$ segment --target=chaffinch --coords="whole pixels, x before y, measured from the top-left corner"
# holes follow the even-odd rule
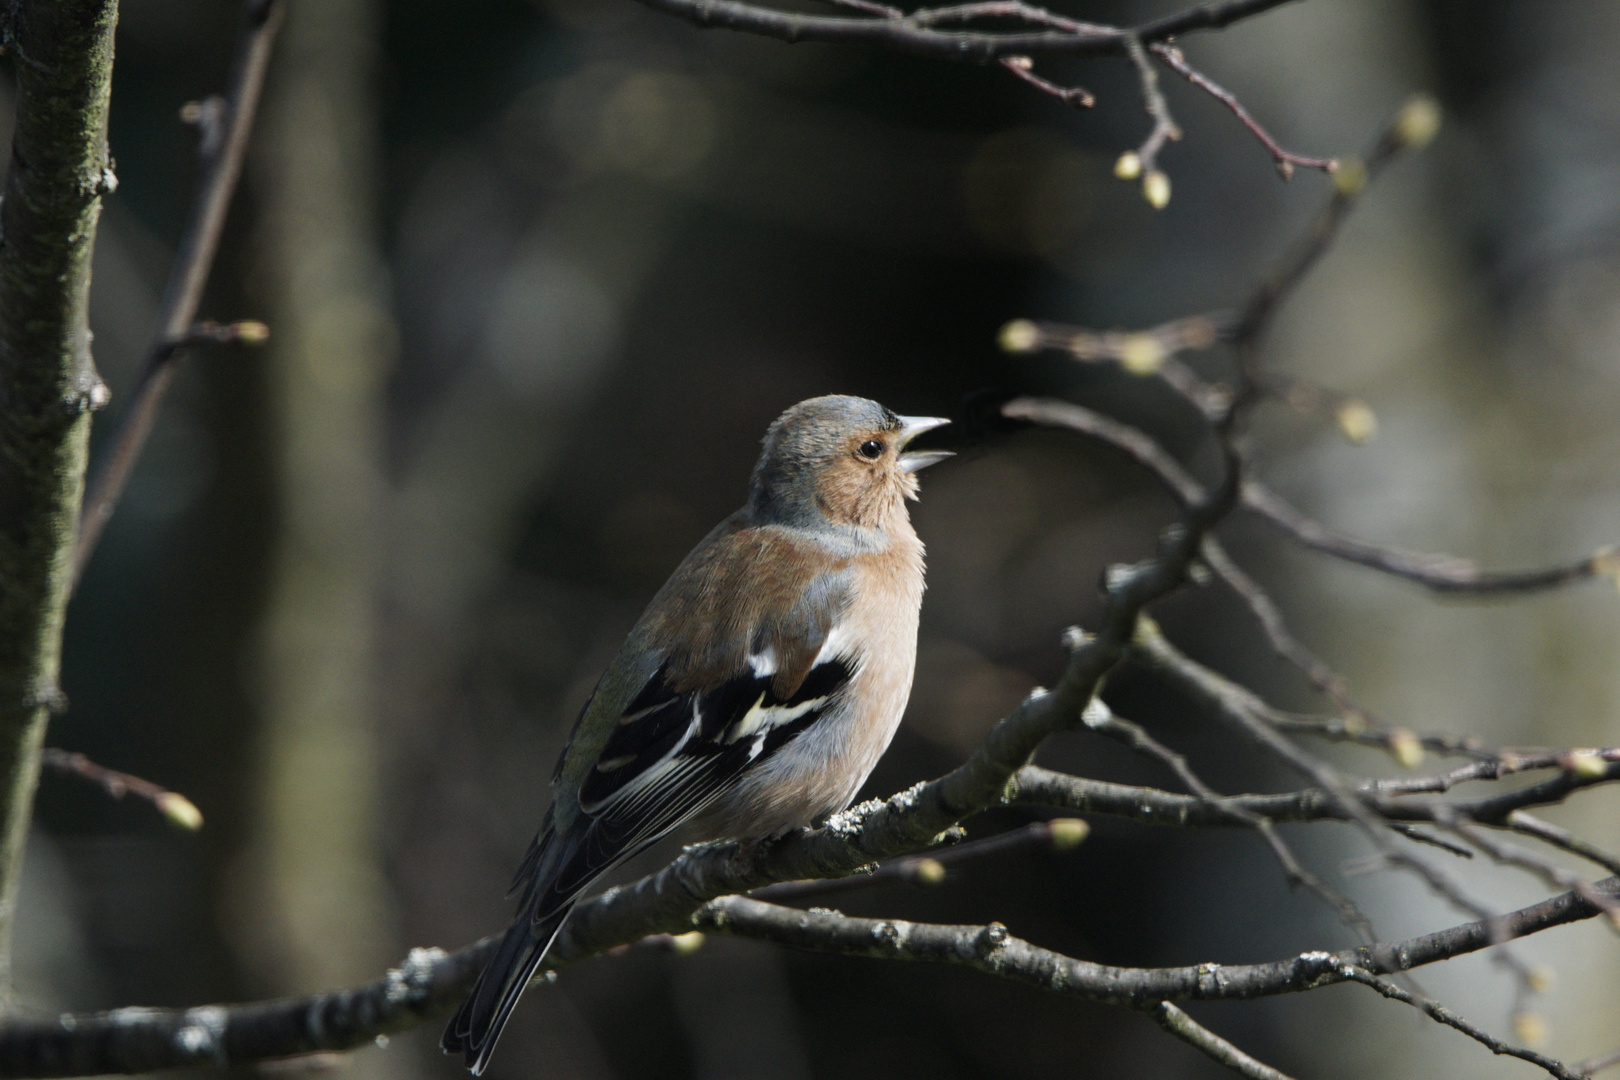
[[[445,1052],[458,1052],[475,1075],[482,1072],[519,997],[575,903],[597,878],[689,820],[704,837],[756,841],[797,829],[848,805],[890,743],[910,694],[924,576],[924,548],[909,521],[905,500],[917,498],[917,470],[951,455],[944,451],[902,452],[914,437],[949,421],[896,415],[870,399],[828,395],[798,403],[768,427],[745,506],[721,523],[685,558],[639,619],[580,714],[552,779],[552,805],[509,890],[522,896],[517,916],[441,1040]]]

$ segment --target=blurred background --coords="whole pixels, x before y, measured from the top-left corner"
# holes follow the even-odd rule
[[[505,924],[503,889],[541,815],[549,772],[572,718],[637,613],[690,545],[741,502],[760,434],[779,410],[815,393],[862,393],[905,413],[977,417],[1002,394],[1053,393],[1143,425],[1208,476],[1209,450],[1189,409],[1149,379],[995,349],[997,328],[1015,316],[1128,328],[1236,302],[1327,195],[1322,175],[1280,181],[1263,151],[1220,106],[1164,75],[1185,138],[1162,154],[1175,196],[1160,213],[1110,170],[1149,125],[1121,60],[1042,64],[1041,73],[1094,90],[1097,108],[1073,113],[994,68],[697,31],[623,0],[292,0],[253,153],[203,315],[268,321],[269,347],[192,355],[70,613],[64,686],[73,704],[48,741],[187,794],[208,819],[195,835],[68,777],[44,777],[18,927],[19,998],[46,1010],[189,1004],[311,991],[374,977],[412,946],[458,947]],[[1189,58],[1232,89],[1293,150],[1355,154],[1413,90],[1439,96],[1448,122],[1431,150],[1389,171],[1275,329],[1267,361],[1370,401],[1382,424],[1376,443],[1353,448],[1318,418],[1267,406],[1254,433],[1264,476],[1315,514],[1363,537],[1515,567],[1572,557],[1620,535],[1620,9],[1604,0],[1311,0],[1184,43]],[[713,938],[689,957],[644,949],[570,968],[520,1007],[490,1074],[578,1079],[1214,1077],[1226,1074],[1143,1019],[954,970],[807,956]],[[1143,557],[1174,507],[1118,455],[1060,434],[963,423],[913,514],[931,556],[913,708],[867,792],[882,795],[953,767],[1007,707],[1061,670],[1061,628],[1095,619],[1100,568]],[[1242,520],[1227,528],[1234,554],[1279,594],[1299,631],[1382,716],[1508,743],[1620,743],[1620,602],[1600,584],[1513,605],[1438,603],[1407,586],[1296,552]],[[1352,941],[1317,901],[1291,893],[1257,838],[1098,822],[1076,852],[1013,854],[963,867],[939,890],[873,889],[839,901],[851,913],[1006,924],[1017,934],[1091,960],[1132,965],[1257,961]],[[104,437],[134,381],[195,179],[195,139],[178,110],[224,86],[239,7],[228,0],[125,0],[121,12],[111,138],[121,184],[107,203],[95,259],[96,357],[115,394]],[[1533,1072],[1354,986],[1289,999],[1191,1010],[1249,1052],[1300,1077],[1511,1077]],[[1520,953],[1557,973],[1540,1002],[1552,1054],[1577,1061],[1620,1043],[1620,945],[1593,923],[1526,941]],[[1106,696],[1178,749],[1221,791],[1281,789],[1294,783],[1148,676],[1121,672]],[[1183,648],[1292,708],[1317,704],[1218,588],[1167,603],[1159,619]],[[1357,871],[1367,849],[1345,828],[1289,829],[1310,864],[1360,898],[1387,939],[1463,921],[1406,877]],[[349,1076],[456,1077],[429,1027],[348,1056],[289,1064]],[[1476,956],[1421,974],[1423,987],[1494,1031],[1507,1029],[1512,983]],[[1055,739],[1041,761],[1098,778],[1175,786],[1159,768],[1093,736]],[[1517,872],[1469,864],[1451,869],[1503,909],[1546,895]],[[1620,794],[1610,787],[1551,818],[1620,844]],[[1178,10],[1176,0],[1057,0],[1063,14],[1122,23]],[[972,822],[976,835],[1028,820],[1012,810]],[[1387,772],[1377,756],[1344,752],[1343,764]]]

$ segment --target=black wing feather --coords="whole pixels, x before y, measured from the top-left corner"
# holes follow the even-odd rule
[[[579,793],[583,816],[565,833],[559,833],[550,818],[525,855],[512,888],[523,892],[519,915],[440,1042],[447,1052],[460,1053],[474,1073],[481,1073],[511,1012],[573,905],[600,875],[650,845],[707,806],[751,766],[767,759],[834,707],[856,670],[852,660],[840,657],[815,665],[792,694],[780,699],[771,687],[772,678],[747,671],[705,692],[680,692],[669,686],[667,666],[656,672],[628,707]],[[757,708],[766,718],[751,731],[741,727]],[[786,709],[774,723],[769,711]]]

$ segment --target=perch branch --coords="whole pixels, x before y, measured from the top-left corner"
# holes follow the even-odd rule
[[[1159,968],[1117,968],[1074,959],[1023,942],[999,926],[944,926],[846,917],[826,910],[802,911],[729,895],[678,916],[652,919],[646,933],[701,929],[761,939],[809,951],[959,964],[1059,993],[1135,1009],[1151,1008],[1166,1000],[1244,1000],[1303,991],[1355,979],[1347,970],[1384,974],[1410,970],[1482,949],[1494,940],[1484,922],[1474,922],[1403,941],[1330,953],[1312,952],[1270,963]],[[78,1076],[193,1066],[223,1067],[294,1055],[348,1049],[443,1016],[458,1004],[496,943],[493,937],[450,955],[435,949],[414,950],[402,966],[370,984],[311,996],[239,1005],[214,1005],[183,1009],[132,1008],[106,1013],[37,1018],[12,1013],[0,1026],[0,1076],[14,1078]],[[1575,894],[1567,893],[1501,917],[1508,936],[1525,936],[1592,917],[1598,911]],[[570,934],[547,959],[550,967],[560,967],[646,936],[640,932],[620,938]],[[618,891],[584,902],[582,913],[623,902]],[[1620,892],[1620,877],[1597,883],[1606,894]]]

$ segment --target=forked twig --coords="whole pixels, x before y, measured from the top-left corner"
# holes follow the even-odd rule
[[[180,349],[212,338],[193,322],[216,254],[225,219],[240,176],[273,44],[283,13],[282,0],[247,0],[228,92],[222,103],[210,111],[199,109],[195,118],[203,130],[203,171],[189,221],[170,274],[144,370],[105,453],[90,478],[73,555],[72,581],[77,585],[143,449],[175,373],[175,359]],[[234,340],[251,340],[241,329],[263,325],[242,323]]]

